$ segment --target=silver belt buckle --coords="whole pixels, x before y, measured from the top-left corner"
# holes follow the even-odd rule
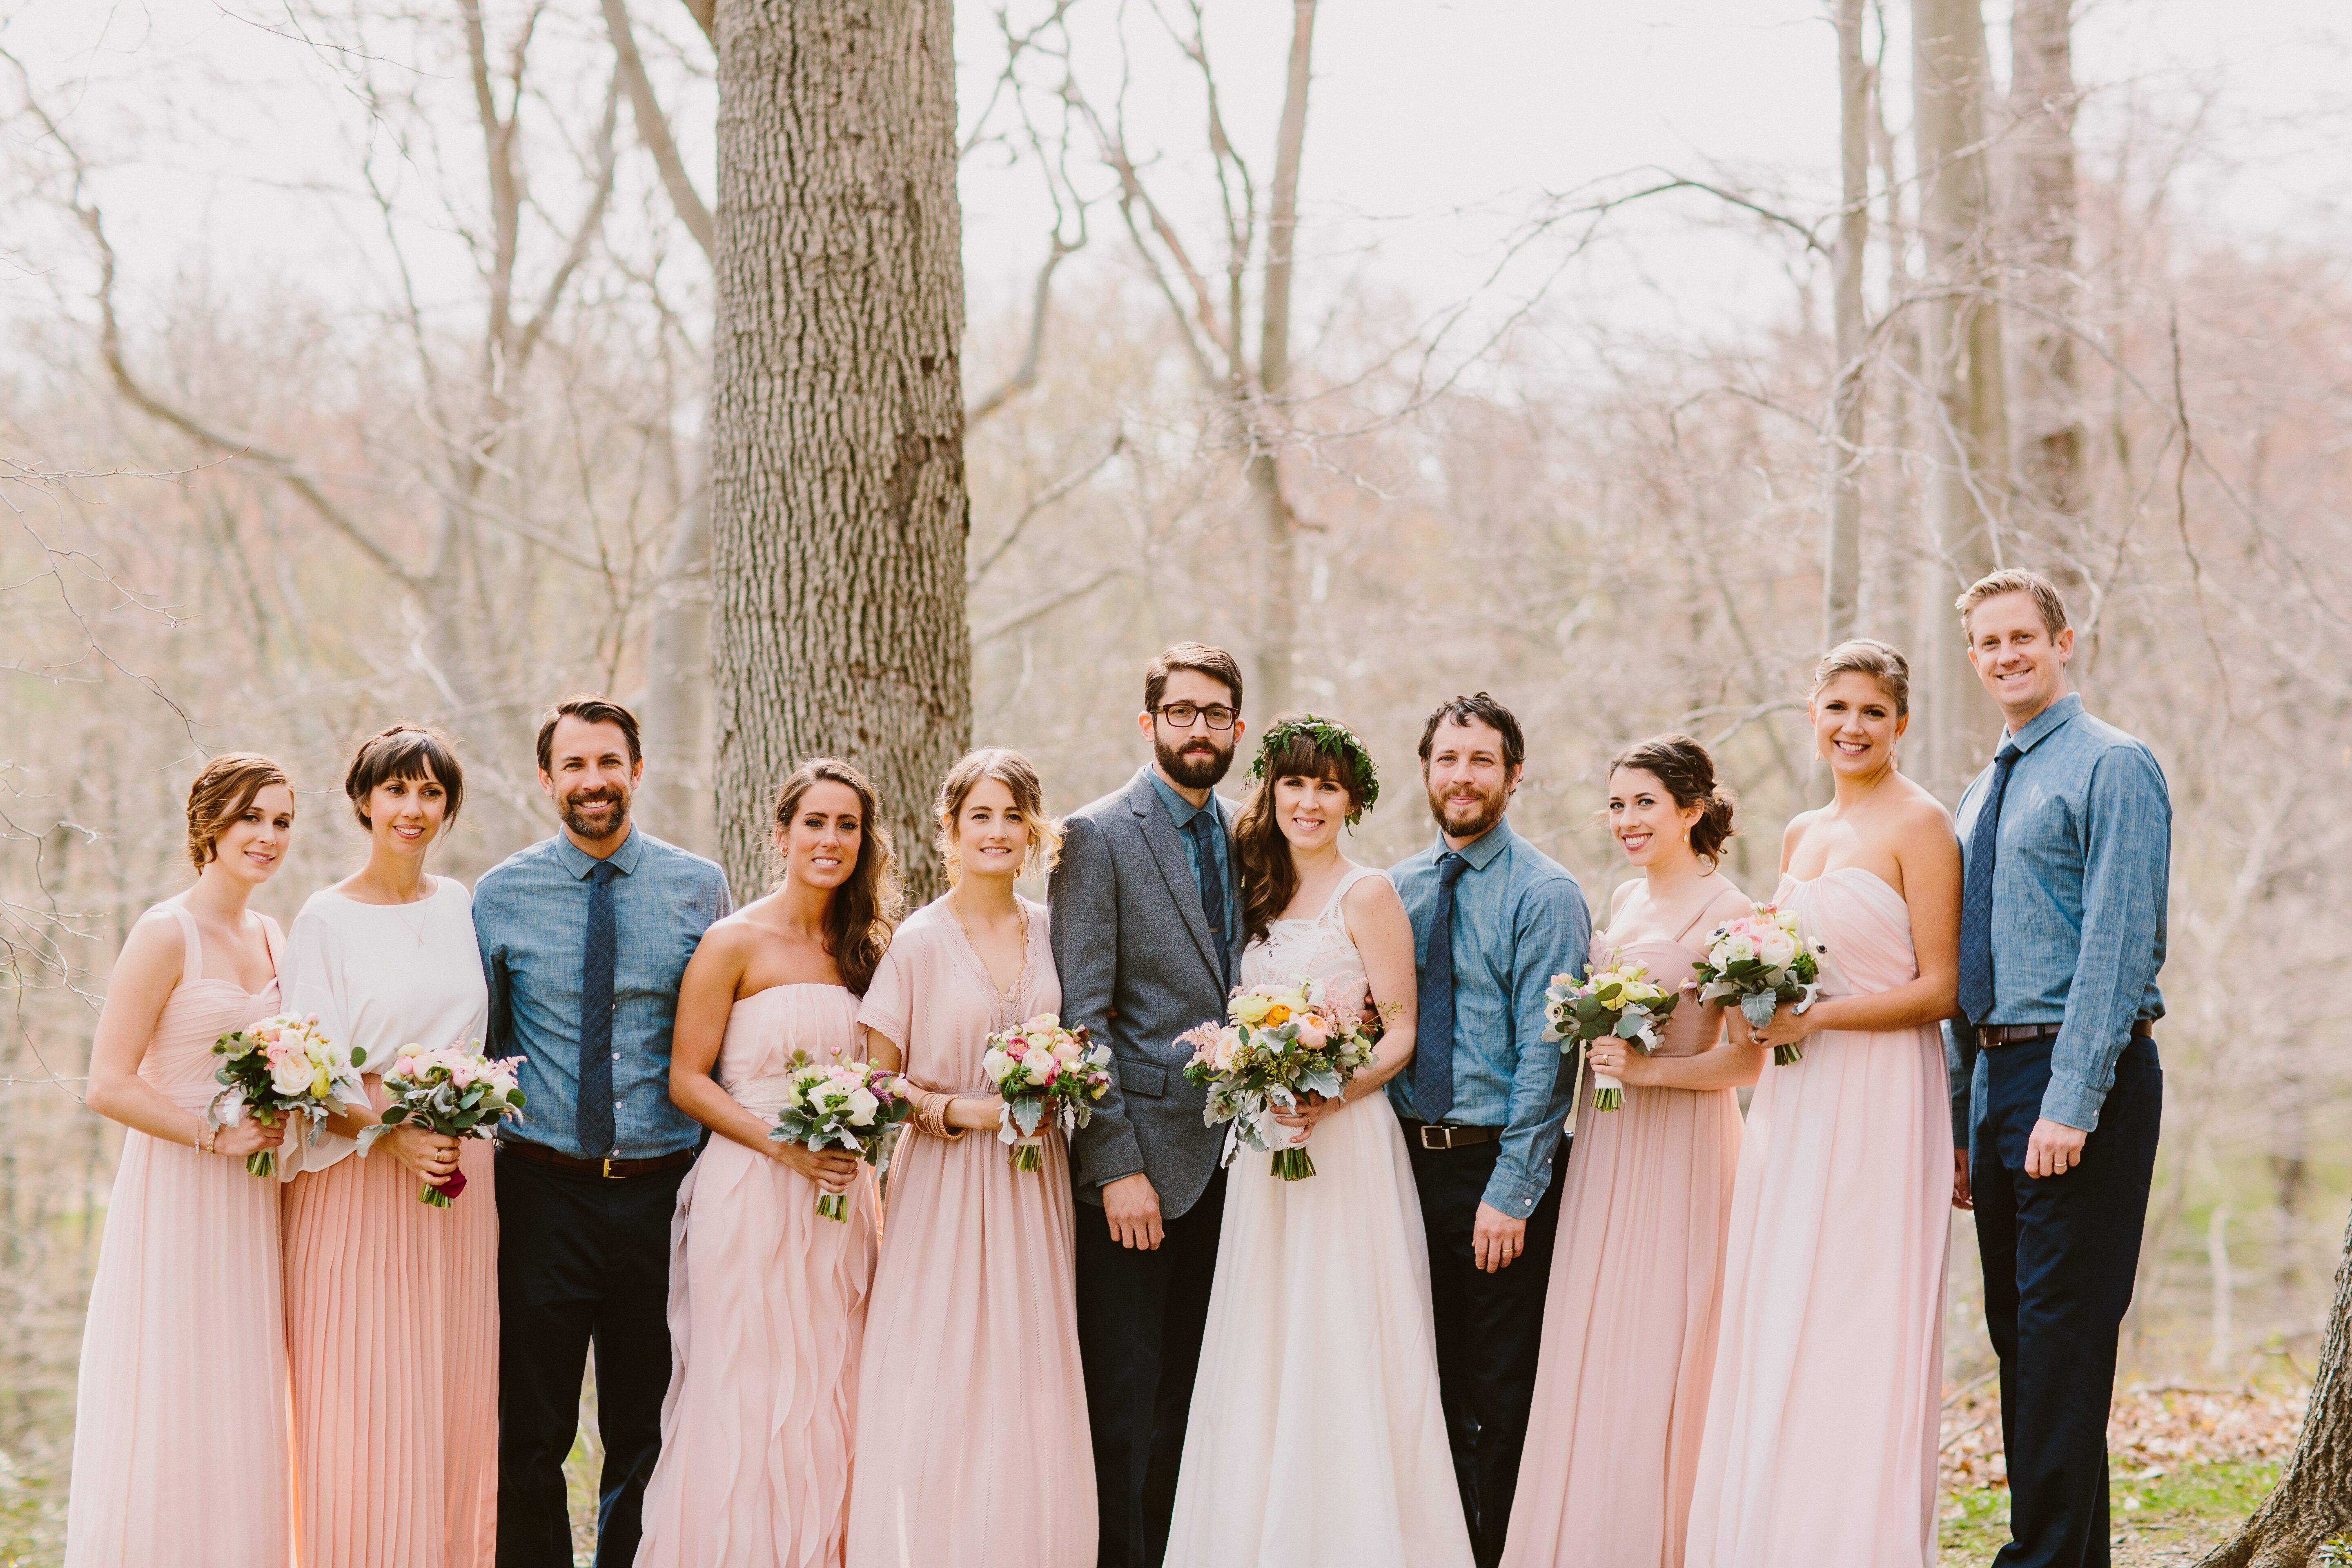
[[[1435,1123],[1424,1123],[1420,1130],[1420,1141],[1424,1151],[1449,1151],[1453,1146],[1453,1132],[1450,1127]]]

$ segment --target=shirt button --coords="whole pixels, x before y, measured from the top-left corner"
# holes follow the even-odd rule
[[[617,1051],[612,1052],[612,1060],[618,1062],[621,1058],[621,1053]]]

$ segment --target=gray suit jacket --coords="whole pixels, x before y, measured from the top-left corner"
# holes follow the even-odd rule
[[[1114,1053],[1114,1086],[1073,1141],[1075,1180],[1081,1199],[1099,1205],[1101,1184],[1140,1172],[1150,1176],[1166,1217],[1180,1216],[1197,1202],[1217,1168],[1224,1130],[1203,1125],[1205,1091],[1181,1076],[1191,1052],[1174,1037],[1193,1026],[1224,1018],[1227,992],[1215,966],[1214,946],[1181,837],[1158,800],[1148,764],[1123,789],[1088,805],[1066,819],[1064,844],[1048,889],[1053,952],[1062,988],[1062,1018],[1067,1026],[1084,1025]],[[1234,808],[1218,800],[1219,815],[1230,831]],[[1231,959],[1237,973],[1240,955],[1236,942]]]

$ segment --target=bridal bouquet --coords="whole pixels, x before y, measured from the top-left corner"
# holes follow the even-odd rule
[[[1658,1044],[1656,1025],[1675,1011],[1680,993],[1664,991],[1646,980],[1646,965],[1635,963],[1593,971],[1581,984],[1570,974],[1556,975],[1546,990],[1547,1040],[1561,1042],[1563,1053],[1613,1036],[1647,1056]],[[1595,1069],[1595,1110],[1612,1112],[1622,1106],[1622,1081]]]
[[[376,1125],[362,1131],[358,1142],[363,1156],[389,1129],[405,1123],[437,1135],[463,1140],[490,1138],[498,1122],[520,1111],[526,1100],[515,1078],[521,1058],[491,1058],[480,1053],[480,1040],[464,1046],[425,1047],[413,1044],[401,1047],[381,1079],[391,1101]],[[462,1171],[456,1171],[440,1185],[424,1184],[417,1200],[432,1206],[446,1207],[462,1193],[467,1181]]]
[[[1827,953],[1826,944],[1808,943],[1801,935],[1796,916],[1769,903],[1757,903],[1750,913],[1725,922],[1710,936],[1705,960],[1693,967],[1702,1001],[1734,999],[1752,1026],[1763,1027],[1781,1003],[1791,1003],[1800,1014],[1811,1005],[1819,992],[1820,955]],[[1802,1045],[1792,1043],[1774,1047],[1774,1063],[1787,1067],[1802,1060]]]
[[[835,1146],[855,1154],[880,1171],[883,1167],[887,1132],[912,1114],[913,1102],[897,1090],[897,1074],[864,1062],[815,1062],[803,1051],[795,1051],[786,1079],[786,1097],[768,1137],[776,1142],[803,1143],[814,1152]],[[849,1199],[847,1194],[823,1194],[816,1204],[819,1215],[846,1223]]]
[[[1000,1141],[1013,1146],[1012,1164],[1019,1172],[1041,1171],[1044,1131],[1048,1117],[1067,1134],[1089,1123],[1093,1103],[1109,1090],[1112,1057],[1108,1047],[1092,1042],[1085,1026],[1064,1028],[1055,1015],[1043,1014],[988,1037],[982,1059],[984,1074],[1007,1102],[1000,1118]]]
[[[1291,1143],[1289,1131],[1273,1121],[1276,1110],[1293,1110],[1308,1091],[1337,1099],[1349,1080],[1374,1054],[1375,1041],[1355,1009],[1327,994],[1321,984],[1303,981],[1296,984],[1242,987],[1230,999],[1226,1024],[1205,1023],[1178,1037],[1195,1051],[1183,1071],[1188,1079],[1207,1088],[1206,1124],[1230,1123],[1222,1163],[1229,1165],[1243,1145],[1272,1154],[1275,1177],[1296,1181],[1316,1174],[1307,1150]]]
[[[358,1069],[365,1051],[342,1052],[319,1030],[317,1018],[274,1016],[220,1037],[211,1050],[223,1059],[214,1077],[224,1087],[210,1103],[208,1119],[215,1127],[232,1126],[247,1111],[265,1126],[277,1126],[282,1118],[300,1113],[310,1118],[307,1137],[315,1142],[325,1118],[345,1106],[367,1103]],[[246,1157],[248,1173],[265,1178],[275,1173],[274,1152],[264,1148]]]

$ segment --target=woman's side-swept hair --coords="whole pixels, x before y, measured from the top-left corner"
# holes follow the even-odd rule
[[[1323,748],[1309,731],[1294,730],[1263,755],[1264,770],[1234,822],[1233,843],[1240,889],[1244,942],[1262,939],[1298,891],[1299,880],[1296,865],[1276,816],[1275,787],[1285,777],[1329,779],[1347,792],[1351,816],[1365,806],[1353,762],[1339,752]]]
[[[881,819],[877,796],[869,781],[855,766],[835,758],[820,757],[803,763],[786,779],[778,793],[772,819],[775,829],[786,830],[810,789],[819,783],[835,783],[850,789],[859,801],[860,833],[857,857],[849,878],[831,893],[824,920],[825,945],[850,992],[864,995],[902,911],[896,858],[888,830]],[[779,855],[775,880],[781,884],[784,871]]]
[[[251,805],[261,790],[274,784],[293,788],[285,769],[269,758],[253,753],[226,753],[212,759],[199,773],[190,790],[186,806],[187,852],[198,874],[217,856],[217,839]]]
[[[951,766],[942,780],[934,803],[935,845],[951,886],[961,879],[962,868],[954,846],[954,824],[970,795],[982,780],[992,778],[1005,784],[1030,829],[1030,846],[1024,870],[1038,865],[1050,871],[1057,862],[1063,836],[1060,824],[1045,811],[1041,779],[1033,764],[1020,752],[1005,747],[981,747],[967,752]]]

